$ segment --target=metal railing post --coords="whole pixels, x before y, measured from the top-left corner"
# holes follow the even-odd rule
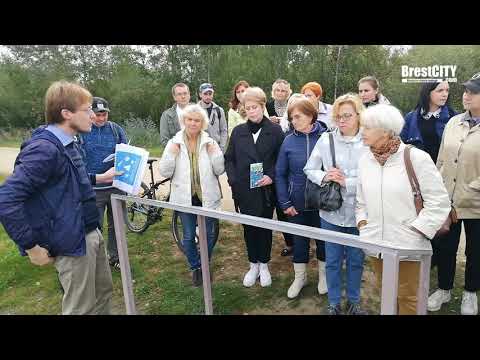
[[[125,205],[124,201],[112,197],[111,201],[115,232],[117,244],[119,259],[122,283],[127,315],[136,315],[136,311],[131,271],[129,260],[125,228],[124,215],[123,210]]]
[[[397,253],[392,253],[386,252],[382,253],[383,261],[382,282],[381,301],[381,315],[393,315],[397,314],[397,299],[398,291],[399,269],[399,257]]]
[[[356,247],[373,252],[383,254],[382,288],[381,295],[381,314],[389,314],[393,315],[398,313],[398,300],[399,262],[400,256],[420,255],[421,259],[420,265],[419,284],[417,292],[417,314],[427,314],[430,266],[432,251],[428,250],[399,249],[389,246],[372,244],[359,240],[359,236],[341,233],[303,225],[281,222],[271,219],[260,218],[248,215],[184,205],[149,199],[113,194],[111,198],[115,230],[118,246],[122,280],[125,301],[128,314],[136,314],[130,266],[124,224],[124,202],[129,199],[148,206],[160,207],[193,214],[197,216],[199,231],[199,242],[203,282],[203,290],[205,306],[205,313],[210,316],[213,312],[206,221],[207,216],[215,219],[233,222],[296,235],[343,245]]]
[[[212,296],[211,291],[210,270],[209,266],[208,245],[206,227],[206,217],[204,216],[198,215],[197,218],[199,230],[199,241],[202,275],[203,283],[203,287],[205,307],[205,311],[206,315],[213,315]]]
[[[421,258],[420,266],[419,283],[419,287],[417,293],[417,315],[426,315],[427,313],[428,298],[430,281],[430,275],[431,255],[422,255]]]

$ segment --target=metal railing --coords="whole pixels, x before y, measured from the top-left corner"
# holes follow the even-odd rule
[[[136,314],[136,311],[126,237],[124,216],[122,202],[128,200],[147,205],[166,208],[174,210],[198,215],[200,257],[203,277],[203,286],[205,309],[207,315],[213,314],[210,274],[206,234],[205,217],[210,217],[296,235],[318,240],[359,248],[377,253],[382,253],[383,263],[383,268],[381,298],[381,314],[392,315],[397,314],[397,301],[399,270],[399,261],[401,256],[420,256],[420,268],[419,285],[417,293],[417,314],[424,316],[427,312],[427,303],[429,287],[430,266],[432,251],[428,250],[409,250],[377,245],[360,241],[359,236],[336,232],[308,226],[230,212],[213,210],[195,206],[185,206],[157,200],[144,199],[137,197],[112,194],[111,199],[115,231],[118,249],[122,283],[127,314]]]

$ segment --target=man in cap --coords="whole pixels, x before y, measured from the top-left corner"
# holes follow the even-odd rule
[[[213,138],[219,145],[222,151],[225,152],[227,143],[228,133],[227,123],[225,115],[224,109],[217,105],[213,100],[214,88],[210,83],[204,83],[200,85],[199,92],[199,96],[200,100],[198,104],[207,111],[209,119],[208,127],[207,131],[211,138]]]
[[[104,159],[115,152],[116,144],[127,143],[127,138],[124,129],[116,123],[108,120],[110,111],[108,103],[104,98],[94,96],[92,106],[95,117],[91,132],[83,134],[79,136],[80,141],[84,154],[87,169],[88,173],[101,174],[114,165],[114,159],[104,162]],[[111,194],[125,194],[121,190],[114,188],[111,182],[94,185],[94,189],[96,194],[96,203],[100,216],[100,224],[103,228],[105,209],[107,213],[108,240],[107,245],[108,256],[110,265],[115,269],[119,269],[119,259],[113,220],[113,215],[111,205]]]
[[[181,124],[179,120],[183,109],[190,103],[190,95],[189,88],[186,84],[182,83],[176,83],[172,88],[171,92],[175,103],[172,107],[168,109],[163,112],[160,121],[160,142],[165,147],[169,140],[174,137],[177,132],[184,128],[183,123]]]

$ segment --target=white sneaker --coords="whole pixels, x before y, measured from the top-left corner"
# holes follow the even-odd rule
[[[463,315],[477,315],[478,311],[478,304],[476,292],[472,292],[464,291],[462,296],[461,313]]]
[[[319,277],[318,287],[317,288],[320,295],[325,295],[328,291],[326,279],[326,272],[325,268],[326,264],[322,261],[318,261]]]
[[[243,285],[246,287],[250,287],[254,285],[256,281],[256,280],[259,276],[259,264],[257,263],[250,263],[250,267],[249,271],[245,274],[243,281]]]
[[[429,296],[428,301],[428,311],[434,312],[440,310],[442,304],[449,302],[451,299],[451,295],[450,290],[447,290],[437,289],[433,294]]]
[[[260,263],[260,271],[259,269],[260,277],[260,284],[262,287],[266,287],[271,285],[272,282],[270,273],[268,267],[268,263]]]
[[[289,288],[287,294],[288,298],[292,299],[297,297],[301,290],[305,285],[306,284],[307,276],[306,270],[307,264],[303,263],[293,263],[294,267],[295,277],[293,282]]]

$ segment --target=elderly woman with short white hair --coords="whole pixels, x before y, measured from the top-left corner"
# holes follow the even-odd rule
[[[361,241],[398,248],[416,250],[431,250],[429,239],[433,238],[449,215],[450,205],[448,194],[441,177],[430,156],[425,152],[416,148],[411,148],[410,157],[423,200],[423,208],[417,215],[412,188],[407,174],[404,156],[406,146],[401,140],[399,135],[405,122],[400,111],[391,105],[380,104],[364,110],[359,118],[363,128],[362,137],[369,150],[359,160],[357,190],[356,219]],[[418,257],[400,258],[398,293],[398,314],[416,314],[420,264]],[[382,254],[374,254],[372,261],[377,276],[378,286],[381,287],[382,269]]]
[[[168,141],[159,164],[160,174],[165,177],[171,177],[171,183],[170,202],[183,205],[194,206],[201,206],[211,209],[220,209],[221,203],[221,191],[218,178],[224,172],[224,158],[219,146],[206,132],[208,125],[208,116],[205,110],[198,104],[186,106],[181,117],[185,129],[179,131],[173,138]],[[192,281],[194,286],[200,286],[202,282],[201,266],[198,252],[195,242],[197,215],[179,212],[183,228],[183,243],[186,255],[192,271]],[[218,225],[218,219],[206,217],[207,238],[209,259],[212,253],[215,237],[215,230]]]

